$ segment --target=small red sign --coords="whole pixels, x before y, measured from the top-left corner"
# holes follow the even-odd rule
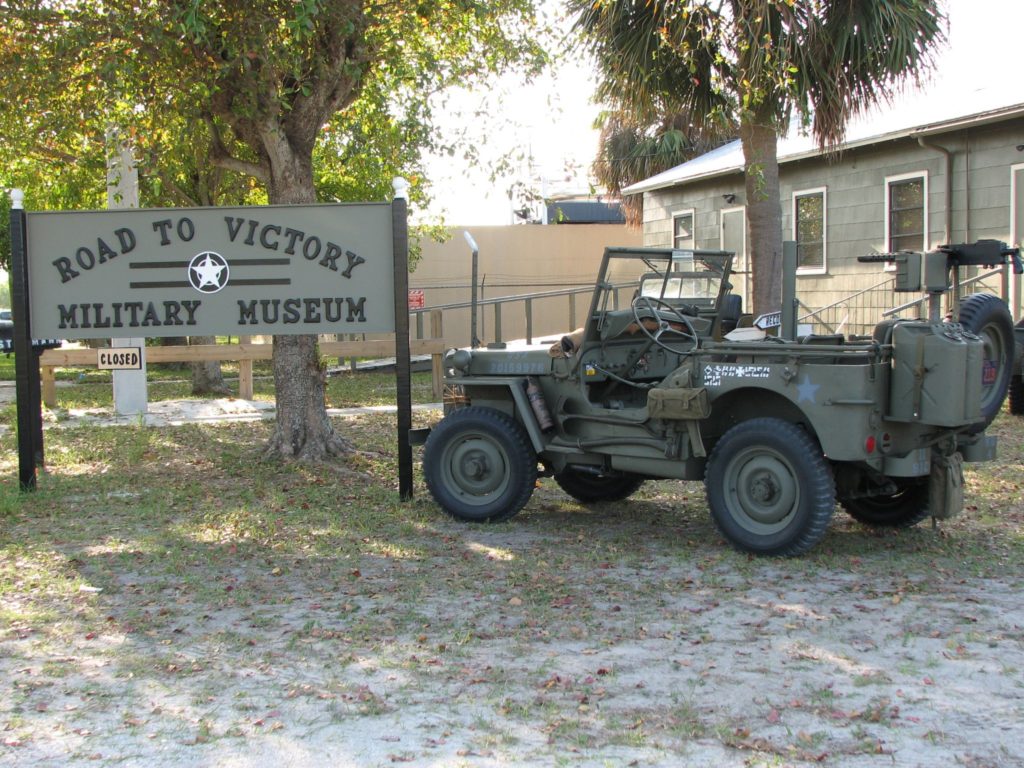
[[[998,361],[995,360],[985,359],[983,363],[983,369],[982,380],[983,386],[990,386],[996,382],[998,375]]]
[[[425,308],[425,298],[423,289],[408,289],[408,308],[411,310],[416,310]]]

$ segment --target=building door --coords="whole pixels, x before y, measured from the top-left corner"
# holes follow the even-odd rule
[[[733,251],[736,255],[733,265],[734,276],[731,281],[733,285],[733,292],[743,296],[743,310],[750,313],[752,304],[752,289],[750,268],[746,246],[746,236],[745,207],[724,208],[721,212],[721,229],[720,246],[722,250]]]
[[[1024,241],[1024,164],[1011,166],[1010,224],[1010,233],[1011,245],[1020,247]],[[1010,272],[1010,308],[1015,321],[1022,319],[1022,306],[1024,299],[1022,295],[1021,277]]]

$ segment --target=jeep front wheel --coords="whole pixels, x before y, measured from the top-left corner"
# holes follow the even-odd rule
[[[621,501],[633,495],[645,482],[644,478],[628,475],[598,475],[568,467],[563,471],[553,476],[556,482],[568,495],[583,503],[589,503],[601,501]]]
[[[424,449],[423,467],[426,484],[433,497],[446,512],[459,519],[476,522],[496,522],[511,518],[528,502],[534,489],[537,476],[537,459],[524,428],[507,415],[489,408],[470,406],[453,411],[432,430]]]
[[[757,418],[733,426],[717,443],[709,459],[705,479],[706,492],[713,521],[719,530],[733,546],[742,551],[763,555],[793,556],[806,552],[824,536],[835,505],[835,487],[830,469],[816,441],[801,428],[777,418]]]

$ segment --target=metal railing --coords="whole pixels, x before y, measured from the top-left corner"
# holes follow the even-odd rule
[[[870,335],[879,321],[887,317],[922,318],[927,317],[929,296],[925,294],[893,307],[895,275],[816,310],[798,300],[798,324],[811,333],[822,334]],[[529,344],[536,338],[577,328],[583,320],[579,313],[587,311],[594,286],[588,286],[502,296],[477,300],[477,311],[486,314],[490,311],[493,322],[487,340],[498,342],[506,341],[503,325],[513,304],[522,304],[522,317],[525,321],[525,338]],[[441,321],[444,311],[472,309],[472,301],[463,301],[410,310],[415,338],[455,338],[457,334],[445,333]],[[995,269],[961,281],[956,292],[951,292],[944,297],[946,313],[953,312],[959,298],[976,292],[988,292],[1008,299],[1008,281],[1003,269]],[[538,329],[535,319],[535,302],[566,297],[566,306],[564,311],[565,323],[558,322],[555,327]],[[620,291],[635,287],[635,283],[612,286],[613,309],[620,306]],[[582,293],[585,297],[582,308],[577,298]],[[431,327],[427,333],[426,322],[429,317]]]
[[[929,294],[923,293],[919,297],[896,306],[891,305],[895,294],[893,288],[895,280],[894,276],[819,309],[812,309],[801,302],[799,306],[806,313],[798,317],[798,324],[808,326],[811,333],[859,335],[870,335],[879,321],[885,318],[923,319],[928,316]],[[1003,269],[996,269],[961,281],[956,291],[951,291],[943,297],[945,314],[955,314],[955,307],[960,298],[974,293],[985,292],[995,294],[1007,300],[1007,283]]]
[[[963,297],[982,292],[996,294],[1005,300],[1008,298],[1006,294],[1005,271],[1000,268],[967,279],[960,282],[955,291],[947,294],[943,297],[946,301],[945,313],[954,314],[955,304]],[[917,299],[905,303],[886,311],[883,317],[906,317],[909,311],[910,317],[923,318],[927,316],[929,296],[925,295]]]
[[[480,299],[477,303],[478,311],[486,314],[486,307],[491,307],[493,322],[490,335],[492,341],[499,342],[505,341],[503,328],[504,312],[510,305],[522,303],[523,316],[525,320],[525,337],[528,343],[532,343],[534,337],[571,331],[580,325],[578,296],[583,293],[586,297],[581,311],[586,312],[589,308],[590,298],[595,290],[593,284],[588,286]],[[534,315],[534,302],[551,298],[566,297],[567,301],[565,316],[567,321],[564,325],[559,323],[557,328],[537,328]],[[465,301],[432,306],[412,311],[415,338],[424,338],[425,316],[434,311],[465,309],[472,311],[472,302]],[[619,308],[619,290],[636,286],[636,282],[612,287],[614,308]]]
[[[816,334],[870,334],[883,312],[890,307],[893,294],[892,288],[895,278],[891,277],[874,285],[843,298],[838,301],[815,310],[798,301],[799,307],[806,313],[798,316],[798,325],[811,325],[810,332]]]

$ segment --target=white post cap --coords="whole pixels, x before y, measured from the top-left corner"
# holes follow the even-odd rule
[[[24,191],[17,188],[12,188],[10,192],[12,203],[12,208],[20,210],[24,208]]]
[[[408,200],[408,192],[410,185],[406,179],[402,177],[394,177],[392,183],[395,199],[401,199]]]

